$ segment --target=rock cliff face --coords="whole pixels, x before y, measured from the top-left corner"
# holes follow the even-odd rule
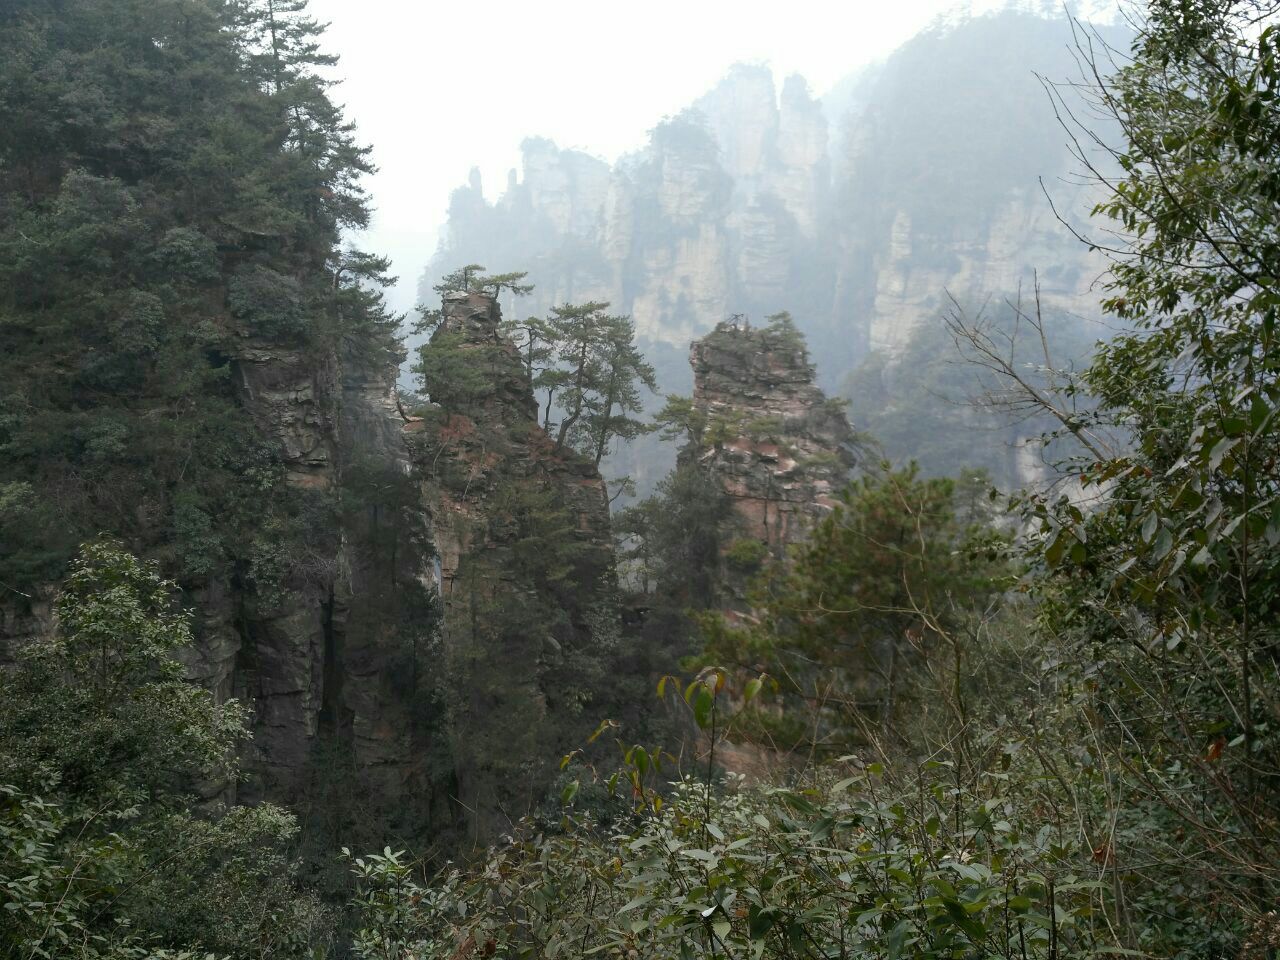
[[[929,30],[819,103],[799,76],[788,77],[779,91],[767,67],[739,65],[685,112],[654,127],[644,149],[610,166],[542,139],[525,142],[522,179],[512,173],[506,192],[490,204],[474,182],[456,194],[441,249],[428,267],[424,285],[469,261],[498,270],[527,269],[538,290],[521,307],[539,315],[564,300],[604,299],[633,316],[666,389],[683,389],[678,351],[733,312],[758,318],[783,309],[794,311],[822,363],[822,383],[833,387],[873,349],[898,353],[915,328],[941,313],[946,292],[968,301],[1004,297],[1039,280],[1046,305],[1092,313],[1091,285],[1105,265],[1058,222],[1040,183],[1068,218],[1088,210],[1090,195],[1065,177],[1076,168],[1035,73],[1062,79],[1073,75],[1068,23],[1013,10]],[[1124,36],[1103,31],[1122,48]]]
[[[315,792],[316,749],[342,750],[355,771],[353,790],[409,829],[446,829],[461,822],[483,840],[506,826],[505,816],[528,808],[547,781],[546,763],[573,733],[584,704],[602,696],[589,665],[604,663],[617,634],[605,483],[590,463],[554,444],[537,423],[538,410],[517,351],[499,332],[501,313],[491,298],[449,294],[431,348],[443,359],[426,385],[433,402],[422,417],[404,418],[393,391],[398,355],[317,365],[285,351],[249,346],[235,362],[243,401],[282,450],[289,482],[306,491],[337,491],[346,505],[331,549],[280,603],[237,604],[227,594],[204,597],[205,642],[191,672],[212,687],[254,702],[254,736],[246,764],[252,775],[240,799],[307,797]]]
[[[409,719],[412,697],[395,687],[395,669],[405,660],[403,627],[420,636],[431,632],[421,579],[430,566],[421,505],[366,496],[359,482],[377,476],[382,489],[409,482],[410,462],[393,389],[401,352],[389,343],[381,356],[316,358],[298,351],[247,340],[232,360],[238,396],[281,457],[287,482],[328,507],[314,519],[332,526],[316,531],[313,555],[304,564],[293,564],[279,593],[245,592],[234,584],[210,583],[197,596],[200,645],[188,658],[188,675],[218,692],[253,704],[253,735],[243,761],[249,777],[236,793],[239,800],[280,799],[297,802],[312,792],[316,751],[327,747],[345,752],[356,772],[355,787],[376,797],[378,811],[409,810],[402,801],[410,794],[426,797],[420,731]]]
[[[293,514],[282,518],[263,508],[260,535],[234,573],[184,585],[184,600],[193,611],[197,643],[183,654],[187,675],[223,699],[235,697],[250,706],[252,733],[241,758],[244,780],[197,785],[208,800],[287,803],[335,832],[322,842],[382,843],[385,833],[432,835],[444,844],[464,825],[483,843],[543,798],[552,762],[604,715],[609,694],[609,663],[619,630],[606,487],[592,463],[556,446],[537,422],[537,407],[516,349],[499,334],[500,311],[487,297],[449,296],[431,349],[446,357],[427,384],[433,401],[421,416],[407,416],[394,390],[403,351],[394,341],[360,355],[332,355],[231,332],[228,358],[236,399],[254,421],[273,470],[292,491]],[[0,665],[11,647],[52,628],[52,588],[22,605],[0,606]]]
[[[240,800],[297,795],[318,730],[325,680],[335,674],[324,662],[332,619],[328,601],[332,584],[309,577],[296,577],[277,598],[250,601],[231,586],[216,582],[208,584],[198,602],[202,622],[200,654],[188,668],[191,675],[220,693],[253,703],[253,737],[245,759],[252,775],[239,791]],[[290,485],[323,494],[338,487],[338,407],[336,361],[318,364],[300,352],[249,341],[237,353],[233,365],[238,398],[251,413],[261,433],[277,448]],[[336,544],[328,544],[327,559],[336,569],[340,561]]]
[[[493,206],[485,201],[476,181],[454,195],[445,244],[428,270],[428,277],[440,276],[469,253],[530,270],[538,288],[521,306],[535,313],[569,300],[605,299],[634,316],[641,339],[681,348],[735,309],[780,309],[799,277],[792,261],[800,246],[816,242],[822,231],[830,182],[827,120],[802,79],[794,76],[785,83],[780,103],[768,68],[740,66],[684,114],[656,126],[645,151],[622,159],[613,168],[578,151],[562,150],[543,138],[524,141],[522,178],[511,177],[507,190]]]
[[[425,510],[409,476],[411,465],[393,390],[403,350],[392,340],[363,355],[334,355],[239,334],[227,320],[229,365],[236,400],[251,415],[267,454],[265,485],[278,469],[293,492],[297,516],[284,518],[262,511],[261,537],[236,573],[183,584],[182,602],[192,610],[196,644],[181,653],[188,677],[223,699],[236,698],[250,707],[251,733],[241,756],[243,781],[199,784],[207,798],[251,803],[266,799],[304,806],[319,802],[318,780],[344,778],[343,789],[367,797],[366,818],[414,830],[428,826],[427,805],[434,799],[424,758],[431,727],[414,718],[416,697],[398,675],[412,658],[406,651],[432,634],[436,622],[427,583],[431,552]],[[7,603],[0,612],[0,663],[5,649],[52,629],[51,601],[55,588],[51,584],[22,608]],[[288,521],[303,535],[286,537],[280,524]]]
[[[441,570],[440,581],[446,609],[456,601],[452,590],[468,557],[510,540],[515,530],[502,528],[503,519],[489,516],[495,494],[517,481],[522,493],[546,493],[573,517],[568,537],[584,547],[597,578],[607,571],[611,554],[607,494],[603,479],[589,462],[568,449],[560,450],[538,423],[538,408],[516,347],[499,331],[501,311],[494,299],[480,294],[446,293],[442,319],[431,341],[438,348],[451,339],[449,362],[442,365],[441,375],[426,382],[432,404],[426,417],[407,423],[415,465],[420,474]],[[483,381],[472,389],[464,389],[457,369],[474,363]]]
[[[510,827],[507,820],[536,800],[551,771],[547,764],[570,744],[584,722],[592,726],[602,717],[583,708],[607,698],[607,664],[616,643],[618,624],[606,488],[593,464],[568,449],[559,449],[537,421],[538,409],[517,349],[500,333],[501,312],[493,299],[477,294],[446,294],[441,319],[422,358],[430,406],[408,426],[414,467],[431,520],[442,612],[437,662],[450,681],[440,696],[449,720],[453,789],[473,828],[482,836]]]
[[[802,336],[787,320],[777,320],[762,328],[735,322],[723,323],[691,346],[690,359],[694,377],[694,407],[706,424],[701,442],[681,450],[681,460],[703,469],[729,497],[740,520],[739,539],[729,548],[730,588],[732,568],[752,559],[750,551],[741,545],[746,541],[760,543],[774,558],[785,558],[787,547],[804,540],[813,523],[834,507],[834,494],[844,485],[854,464],[852,430],[839,402],[831,402],[816,385]]]

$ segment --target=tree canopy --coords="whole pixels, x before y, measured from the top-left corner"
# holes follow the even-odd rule
[[[372,166],[316,71],[332,61],[317,50],[318,27],[298,1],[217,2],[116,0],[59,4],[20,0],[7,6],[0,55],[0,280],[0,506],[0,580],[11,598],[56,577],[81,540],[109,530],[141,549],[171,552],[183,578],[226,572],[250,553],[264,514],[295,511],[293,493],[284,488],[278,456],[241,406],[232,374],[236,355],[246,343],[267,343],[286,349],[388,356],[398,320],[385,310],[376,283],[386,279],[386,260],[343,247],[340,232],[368,224],[368,207],[359,180]]]
[[[73,563],[57,601],[58,631],[23,648],[14,667],[0,672],[0,885],[6,908],[0,912],[0,945],[7,956],[96,958],[183,957],[186,950],[209,950],[228,957],[274,956],[306,958],[329,944],[332,926],[316,896],[301,892],[291,850],[299,829],[292,815],[270,804],[202,816],[196,806],[195,787],[234,778],[234,749],[245,736],[245,712],[235,701],[217,703],[211,693],[185,681],[177,658],[192,641],[188,615],[173,610],[173,583],[161,580],[154,563],[144,563],[109,542],[87,545]]]

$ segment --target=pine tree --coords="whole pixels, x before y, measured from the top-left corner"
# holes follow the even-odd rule
[[[267,516],[283,519],[301,509],[299,493],[286,487],[276,451],[240,406],[231,374],[234,352],[245,337],[322,354],[389,355],[398,319],[387,312],[377,285],[386,280],[386,260],[340,246],[340,230],[367,224],[368,210],[359,179],[373,167],[315,71],[333,62],[317,48],[318,27],[298,0],[192,3],[181,0],[69,0],[53,16],[43,2],[20,0],[8,6],[0,42],[0,351],[0,584],[12,599],[56,577],[81,540],[106,530],[127,538],[136,549],[164,554],[183,581],[228,573],[245,559]]]
[[[605,341],[601,359],[600,381],[597,387],[598,397],[589,407],[584,421],[586,434],[593,448],[589,451],[597,468],[615,440],[628,441],[648,431],[648,424],[634,416],[643,409],[639,387],[643,386],[651,391],[656,389],[655,371],[634,345],[634,324],[629,317],[609,317],[604,330]]]
[[[556,448],[573,447],[599,464],[614,438],[633,438],[645,429],[631,414],[640,411],[639,384],[654,389],[654,371],[634,346],[634,326],[629,317],[608,315],[609,303],[593,301],[578,305],[568,304],[554,308],[548,323],[560,369],[559,375],[549,380],[548,411],[554,397],[563,413],[556,435]]]

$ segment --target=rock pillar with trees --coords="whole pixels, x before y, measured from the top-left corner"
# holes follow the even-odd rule
[[[591,459],[555,441],[541,425],[524,357],[504,333],[497,300],[483,291],[446,291],[438,324],[416,367],[431,402],[409,426],[414,462],[432,522],[443,613],[440,693],[450,729],[450,764],[457,782],[457,796],[477,838],[487,838],[542,800],[556,757],[608,709],[605,679],[616,647],[617,609],[605,484]]]
[[[829,400],[814,383],[815,372],[801,335],[788,314],[778,314],[757,328],[738,318],[721,323],[711,333],[691,345],[690,360],[694,375],[693,398],[671,397],[659,417],[670,435],[685,439],[678,461],[685,467],[697,467],[729,498],[737,519],[735,537],[726,539],[721,552],[729,579],[754,572],[770,557],[782,559],[790,545],[802,542],[815,522],[830,511],[854,464],[854,433],[839,402]]]

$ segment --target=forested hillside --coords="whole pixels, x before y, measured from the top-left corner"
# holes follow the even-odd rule
[[[370,926],[368,942],[538,955],[856,957],[1062,956],[1271,957],[1280,943],[1275,907],[1280,891],[1274,561],[1280,533],[1275,452],[1280,363],[1276,345],[1277,89],[1275,7],[1267,3],[1153,4],[1128,59],[1099,53],[1090,114],[1067,123],[1083,139],[1095,121],[1118,132],[1111,166],[1081,167],[1101,197],[1090,232],[1114,259],[1100,307],[1116,330],[1078,370],[1054,369],[1034,304],[1019,321],[1040,357],[1021,356],[1016,337],[957,302],[945,330],[1011,408],[1053,424],[1043,440],[1072,439],[1052,485],[1003,498],[978,496],[985,483],[922,478],[914,469],[866,469],[784,563],[762,563],[764,551],[719,554],[759,570],[745,611],[705,602],[696,677],[657,686],[700,733],[696,754],[623,738],[618,774],[571,785],[559,829],[530,829],[480,863],[423,890],[392,857],[365,863],[366,888],[427,904],[397,929]],[[677,477],[642,506],[655,519],[716,516],[716,497]],[[739,433],[676,397],[664,417],[693,441],[736,449]]]
[[[1044,223],[1008,232],[1025,199],[1008,184],[1052,167],[1048,154],[997,146],[1019,59],[964,69],[1016,24],[1030,38],[1055,23],[1011,13],[927,33],[820,105],[801,84],[742,67],[688,113],[659,125],[647,152],[612,169],[541,142],[527,146],[525,175],[493,206],[474,187],[455,196],[454,223],[509,240],[514,272],[491,273],[467,256],[434,278],[415,319],[387,313],[385,262],[344,242],[370,215],[360,182],[371,161],[322,80],[329,59],[302,0],[13,0],[0,11],[0,721],[0,957],[86,960],[532,958],[787,960],[1134,957],[1269,960],[1280,951],[1280,350],[1275,341],[1280,298],[1280,10],[1269,0],[1148,3],[1118,50],[1082,40],[1083,88],[1049,89],[1040,123],[1093,145],[1075,158],[1093,247],[1067,254]],[[1093,341],[1063,298],[1086,261],[1102,268]],[[987,311],[975,291],[1010,292],[997,247],[1032,265],[1042,284]],[[968,408],[932,408],[921,395],[974,388],[1005,425],[991,437]],[[960,102],[994,138],[951,162]],[[649,471],[649,490],[603,475],[611,457]],[[862,339],[842,361],[835,339],[851,315]],[[933,301],[921,292],[947,278],[972,284]],[[912,124],[883,116],[876,102],[910,105]],[[690,390],[670,393],[677,343]],[[847,138],[820,138],[835,105]]]
[[[374,769],[367,745],[350,736],[356,693],[411,732],[403,703],[388,695],[384,676],[356,670],[352,652],[385,661],[403,633],[428,630],[430,601],[418,591],[387,599],[374,588],[385,560],[357,498],[355,460],[368,460],[376,477],[398,474],[389,387],[402,350],[375,286],[385,263],[340,244],[340,232],[368,221],[358,181],[370,162],[314,71],[327,63],[300,3],[112,2],[6,3],[0,33],[0,357],[0,628],[5,950],[12,956],[147,955],[153,945],[233,954],[307,955],[327,942],[330,919],[316,896],[300,889],[298,849],[324,836],[318,819],[298,820],[318,805],[315,764],[326,756],[323,780],[346,791],[377,790],[376,815],[394,819],[410,763],[404,752]]]
[[[329,62],[302,2],[111,1],[7,6],[0,46],[0,228],[0,569],[0,781],[4,786],[4,929],[17,956],[144,953],[157,943],[233,955],[311,956],[334,945],[350,883],[338,850],[407,841],[448,854],[488,838],[541,801],[555,760],[527,766],[522,787],[474,785],[506,734],[476,735],[498,703],[522,702],[527,750],[556,755],[590,723],[583,704],[608,712],[588,680],[566,677],[565,659],[589,657],[607,674],[617,635],[607,508],[592,460],[536,445],[523,476],[496,490],[470,483],[464,451],[419,450],[441,438],[395,396],[401,320],[383,308],[384,261],[343,244],[342,234],[369,221],[360,179],[371,164],[318,74]],[[560,520],[539,516],[553,534],[542,566],[489,557],[488,576],[543,619],[520,621],[539,676],[484,681],[489,628],[463,631],[468,614],[451,589],[481,564],[457,558],[458,520],[491,529],[489,544],[510,540],[528,515],[580,488],[597,528],[577,538],[599,596],[587,615],[578,565],[571,590],[537,594],[563,580]],[[419,358],[439,399],[461,392],[466,374],[441,342]],[[459,477],[471,496],[461,519],[442,509],[440,491]],[[503,402],[518,412],[534,400],[518,371]]]

